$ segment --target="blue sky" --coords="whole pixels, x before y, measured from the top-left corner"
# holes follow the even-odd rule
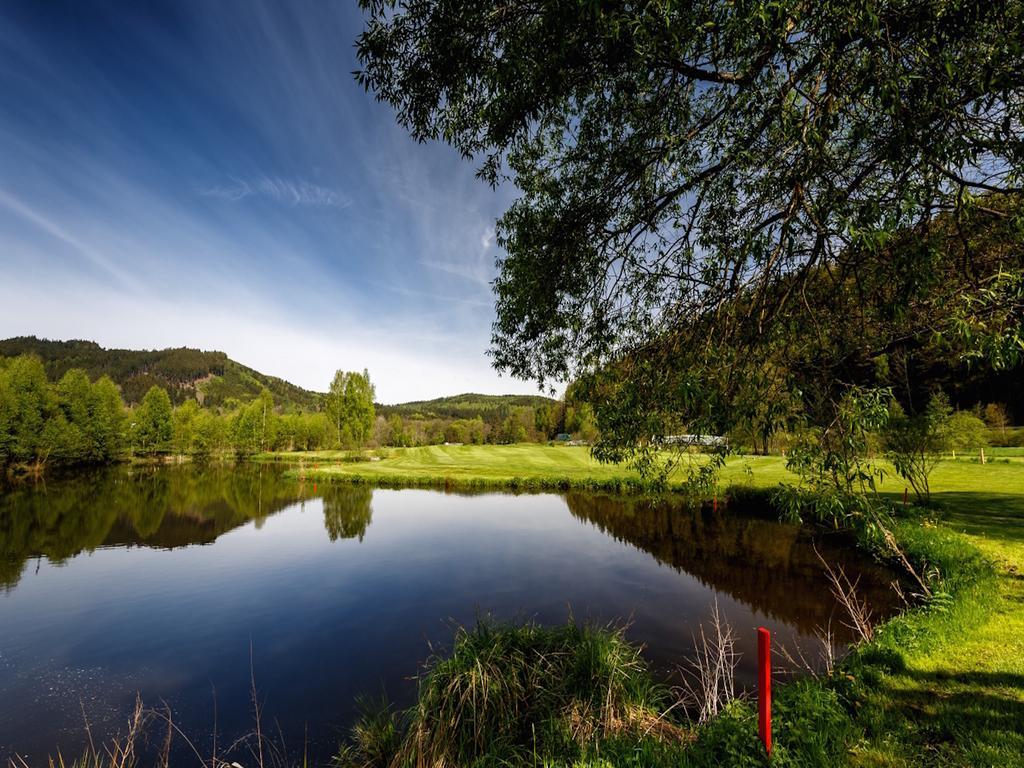
[[[310,388],[325,389],[335,369],[369,369],[382,403],[464,392],[536,392],[535,384],[497,377],[485,355],[493,313],[489,282],[495,274],[494,222],[513,197],[512,188],[493,190],[474,178],[474,167],[444,145],[415,143],[396,125],[390,107],[378,104],[354,83],[354,40],[363,22],[354,0],[284,3],[267,0],[92,3],[6,0],[0,11],[0,337],[29,334],[53,338],[88,338],[107,346],[138,348],[186,346],[223,350],[239,361]]]

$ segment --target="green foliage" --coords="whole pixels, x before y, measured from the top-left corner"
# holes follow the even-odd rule
[[[628,643],[620,632],[568,624],[550,629],[534,624],[501,626],[483,618],[473,629],[458,628],[451,655],[431,658],[419,684],[418,703],[400,718],[379,707],[357,724],[352,745],[341,750],[341,765],[350,766],[399,764],[446,765],[527,764],[531,756],[542,755],[548,759],[571,760],[582,756],[610,735],[626,735],[642,740],[643,729],[655,723],[666,694],[653,683],[637,648]],[[385,743],[391,751],[374,759],[373,748]],[[402,737],[396,740],[393,729],[400,728]]]
[[[495,396],[472,394],[465,394],[431,400],[379,407],[377,411],[387,418],[388,429],[384,431],[383,440],[388,445],[399,447],[438,444],[443,442],[480,444],[485,443],[505,444],[527,441],[545,442],[562,427],[563,404],[545,397],[509,395]]]
[[[192,453],[194,449],[196,422],[200,409],[199,405],[194,401],[187,401],[173,411],[173,431],[172,444],[174,452],[184,455]]]
[[[102,376],[92,385],[90,419],[85,429],[91,440],[93,448],[93,458],[98,461],[111,462],[120,456],[126,445],[127,427],[127,414],[119,391],[115,383],[108,376]]]
[[[388,445],[402,447],[410,445],[411,441],[409,435],[405,429],[402,417],[398,414],[394,413],[387,419],[388,429]]]
[[[338,370],[335,375],[325,399],[325,410],[334,428],[337,443],[340,447],[361,448],[366,444],[372,433],[375,419],[375,409],[374,405],[375,391],[367,372],[345,372]]]
[[[147,391],[140,404],[132,413],[131,440],[133,449],[145,455],[162,453],[170,450],[174,431],[172,405],[167,392],[159,386],[153,386]]]
[[[509,181],[520,193],[497,223],[500,260],[491,353],[497,368],[540,383],[616,377],[618,385],[598,387],[615,396],[590,397],[602,436],[598,454],[611,458],[637,451],[644,464],[645,441],[678,433],[724,434],[744,419],[758,443],[788,417],[794,399],[813,425],[826,430],[832,413],[815,411],[850,386],[892,388],[901,373],[926,370],[936,359],[957,374],[966,360],[1007,371],[1021,361],[1024,271],[1020,125],[1024,118],[1023,51],[1018,41],[1024,10],[1020,0],[909,6],[903,1],[806,3],[727,2],[547,3],[516,10],[497,0],[363,0],[367,23],[357,42],[360,84],[394,107],[397,120],[415,139],[444,141],[480,163],[479,175],[494,184]],[[774,380],[773,387],[747,386],[761,375]],[[916,395],[923,384],[902,376]]]
[[[326,447],[331,444],[331,425],[326,415],[322,413],[295,413],[293,414],[283,414],[278,421],[275,449],[288,451],[297,450],[302,451],[315,450]]]
[[[555,419],[555,415],[549,405],[545,403],[534,409],[534,425],[537,432],[547,439],[552,438],[557,431],[557,423]]]
[[[911,484],[919,502],[926,503],[931,502],[929,478],[941,457],[942,453],[948,450],[951,444],[950,424],[951,410],[946,396],[938,392],[930,399],[926,408],[921,414],[907,415],[898,405],[894,405],[884,432],[886,451],[897,473]]]
[[[962,452],[973,451],[986,447],[988,443],[986,425],[980,418],[972,413],[964,411],[957,411],[950,416],[947,425],[950,446],[953,450]]]
[[[238,457],[244,457],[268,450],[273,447],[277,431],[277,416],[274,411],[273,398],[269,390],[263,390],[257,399],[238,410],[232,418],[230,428],[232,445]]]
[[[1007,428],[1010,423],[1005,404],[1001,403],[988,403],[983,410],[983,417],[985,422],[989,429],[998,432],[1000,439],[1005,443],[1007,436]]]
[[[891,395],[888,391],[851,387],[844,392],[837,402],[832,403],[832,419],[825,427],[810,426],[799,435],[787,458],[787,468],[799,476],[802,484],[813,492],[831,496],[837,493],[847,497],[874,491],[882,472],[871,464],[869,453],[872,436],[884,427],[888,420]]]
[[[46,458],[41,441],[41,437],[46,423],[56,410],[56,399],[49,386],[41,361],[33,356],[22,356],[12,360],[2,372],[4,382],[0,390],[0,396],[5,399],[0,409],[6,416],[0,417],[6,424],[2,450],[8,461],[25,461]]]
[[[968,357],[988,363],[999,369],[1008,369],[1019,365],[1024,355],[1024,271],[1011,268],[1005,271],[1001,269],[994,275],[987,277],[977,291],[963,295],[959,304],[954,310],[955,331],[966,348]],[[1024,235],[1024,227],[1019,226],[1018,235]]]
[[[511,409],[522,408],[538,409],[547,406],[552,409],[556,402],[547,397],[523,395],[487,395],[467,393],[425,401],[414,401],[397,405],[380,406],[379,411],[388,418],[395,413],[405,418],[473,419],[479,417],[488,422],[493,422],[491,416],[503,407]]]
[[[401,748],[402,730],[399,715],[384,696],[377,698],[360,697],[357,701],[358,720],[351,730],[351,741],[341,746],[331,762],[334,768],[392,768]]]
[[[195,416],[192,427],[192,435],[191,450],[196,459],[200,461],[206,460],[223,448],[225,443],[227,430],[224,421],[211,412],[206,410],[200,409]]]
[[[230,397],[247,403],[258,396],[262,389],[269,388],[276,400],[290,408],[315,409],[319,404],[319,395],[273,377],[265,375],[231,360],[222,352],[210,352],[186,348],[149,351],[105,349],[93,342],[78,340],[61,342],[27,337],[19,337],[0,341],[0,358],[29,354],[41,358],[49,378],[59,380],[69,369],[83,369],[90,378],[108,377],[119,386],[127,403],[138,404],[153,385],[166,389],[174,405],[191,399],[198,400],[207,407],[222,407]]]
[[[70,369],[55,386],[48,382],[41,361],[31,355],[12,359],[0,368],[0,463],[70,464],[108,462],[119,456],[124,446],[125,418],[123,403],[115,385],[106,376],[91,384],[83,370]]]

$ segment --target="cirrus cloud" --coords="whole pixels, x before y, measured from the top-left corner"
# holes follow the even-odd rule
[[[254,196],[264,197],[286,205],[295,207],[300,206],[346,208],[352,204],[351,198],[339,191],[304,180],[293,180],[276,177],[265,176],[250,180],[232,179],[230,184],[213,186],[200,190],[201,195],[232,201],[237,201]]]

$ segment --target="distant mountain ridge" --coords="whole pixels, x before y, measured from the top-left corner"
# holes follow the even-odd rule
[[[244,403],[256,398],[264,386],[272,392],[276,404],[287,410],[315,410],[320,408],[322,393],[307,390],[282,379],[264,374],[229,358],[226,353],[185,347],[151,350],[108,349],[88,340],[53,340],[24,336],[0,340],[0,357],[12,357],[23,354],[32,354],[41,358],[50,381],[56,381],[72,368],[84,369],[92,380],[106,374],[120,386],[125,403],[137,404],[153,384],[165,387],[175,405],[194,398],[209,407],[222,406],[230,397]],[[489,395],[466,393],[429,400],[377,406],[378,414],[386,416],[396,413],[404,417],[443,418],[455,419],[485,417],[502,409],[555,403],[552,399],[538,395]]]
[[[397,414],[405,418],[442,418],[459,419],[474,418],[478,415],[486,419],[487,415],[498,411],[503,408],[530,407],[535,408],[541,405],[554,405],[556,401],[550,398],[539,395],[487,395],[472,393],[465,393],[422,401],[415,401],[399,404],[377,406],[377,413],[386,416]]]
[[[286,409],[312,410],[319,407],[321,395],[276,377],[266,375],[233,360],[221,351],[206,351],[187,347],[153,350],[107,349],[92,341],[82,340],[59,341],[27,336],[0,340],[0,357],[11,357],[23,354],[33,354],[41,359],[50,379],[56,381],[70,368],[84,369],[92,380],[106,374],[121,388],[122,396],[127,404],[138,403],[150,386],[159,385],[167,390],[174,405],[193,398],[210,407],[219,407],[231,398],[244,402],[254,399],[264,387],[270,390],[277,404]]]

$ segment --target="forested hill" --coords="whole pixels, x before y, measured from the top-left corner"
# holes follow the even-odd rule
[[[535,408],[544,405],[554,408],[556,400],[538,395],[487,395],[471,393],[466,393],[424,401],[417,401],[393,405],[382,405],[377,407],[377,413],[386,416],[397,414],[405,418],[471,419],[479,416],[487,420],[488,415],[504,410],[526,407]]]
[[[138,403],[153,384],[165,387],[175,405],[194,398],[209,407],[220,407],[231,398],[244,402],[254,399],[264,387],[270,390],[276,403],[284,409],[316,409],[321,396],[278,378],[263,374],[231,359],[224,352],[182,348],[154,350],[105,349],[94,342],[82,340],[57,341],[27,337],[17,337],[0,341],[0,358],[32,353],[42,360],[51,381],[57,381],[70,368],[84,369],[92,380],[106,374],[120,386],[126,404]]]

